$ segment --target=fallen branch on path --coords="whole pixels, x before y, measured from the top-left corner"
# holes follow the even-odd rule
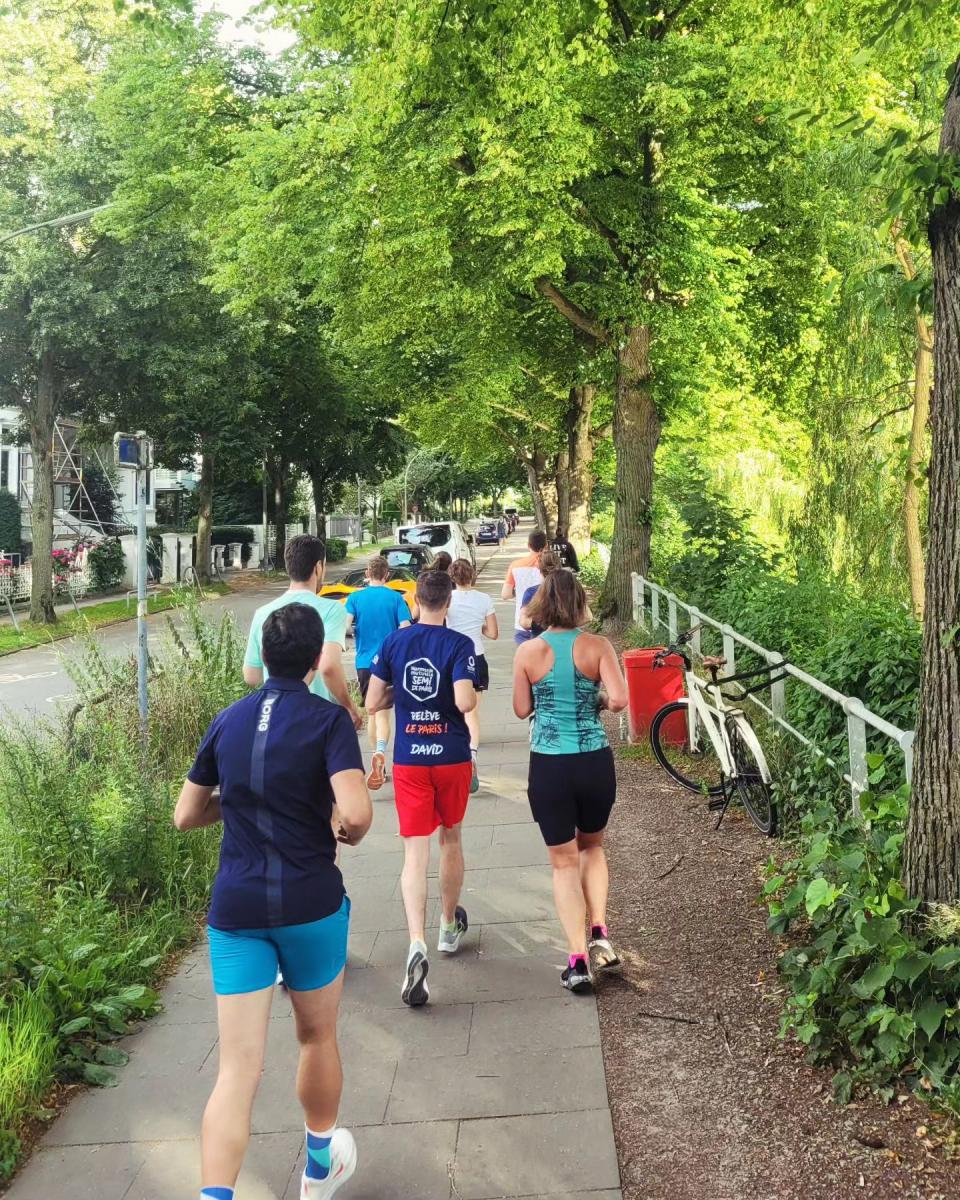
[[[675,871],[686,856],[682,853],[677,855],[673,863],[666,871],[659,875],[654,877],[654,881],[659,881],[665,878]]]
[[[632,1014],[638,1017],[692,1025],[699,1025],[703,1023],[697,1018],[690,1018],[682,1016],[652,1012],[645,1010],[640,1010]]]

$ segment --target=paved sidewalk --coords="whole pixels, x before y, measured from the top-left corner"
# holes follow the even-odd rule
[[[338,1194],[346,1200],[486,1200],[494,1198],[621,1200],[620,1183],[593,999],[564,994],[558,976],[566,954],[553,906],[545,851],[526,804],[527,727],[513,717],[510,702],[512,603],[498,602],[502,640],[490,647],[491,691],[484,700],[480,792],[472,798],[465,825],[466,883],[464,900],[472,926],[457,960],[431,955],[431,1003],[423,1010],[406,1010],[398,995],[408,941],[398,885],[401,853],[390,787],[377,795],[374,828],[359,848],[344,853],[344,872],[353,904],[351,947],[341,1024],[341,1045],[346,1079],[341,1119],[355,1134],[360,1152],[357,1174]],[[199,1195],[197,1128],[216,1071],[216,1018],[205,951],[196,949],[164,992],[165,1011],[127,1042],[132,1058],[116,1088],[89,1092],[73,1101],[9,1192],[10,1200],[178,1200]],[[298,1200],[303,1128],[294,1090],[296,1047],[287,999],[276,995],[266,1070],[254,1112],[254,1133],[236,1200]],[[523,548],[518,534],[481,574],[481,585],[498,597],[507,560]],[[429,905],[430,939],[437,935],[439,901]],[[431,897],[437,896],[435,849]]]

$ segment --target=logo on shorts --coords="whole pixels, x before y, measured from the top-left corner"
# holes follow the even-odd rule
[[[438,694],[440,683],[440,673],[428,658],[420,658],[408,662],[404,669],[403,687],[406,692],[421,702],[435,698]]]

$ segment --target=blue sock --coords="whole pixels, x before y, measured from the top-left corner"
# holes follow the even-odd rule
[[[308,1129],[306,1131],[306,1157],[305,1176],[309,1179],[322,1180],[328,1177],[331,1167],[330,1144],[335,1127],[321,1133],[316,1133]]]
[[[201,1200],[233,1200],[234,1196],[234,1189],[231,1187],[204,1187],[200,1194]]]
[[[380,753],[385,754],[387,749],[388,739],[379,739],[378,737],[376,744],[376,752]]]

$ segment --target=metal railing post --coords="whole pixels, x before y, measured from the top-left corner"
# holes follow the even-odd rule
[[[723,657],[726,659],[727,667],[732,675],[736,671],[736,656],[734,636],[735,631],[730,625],[724,624],[721,629],[723,644]]]
[[[867,790],[869,783],[869,773],[866,758],[867,752],[866,725],[862,715],[866,709],[857,697],[848,697],[843,706],[847,716],[847,729],[850,775],[852,798],[852,810],[855,816],[859,814],[859,802],[861,793]]]
[[[915,739],[915,731],[910,730],[903,734],[900,740],[900,744],[904,755],[905,778],[908,785],[912,786],[913,772],[913,750]]]
[[[668,593],[667,597],[668,605],[668,628],[669,640],[671,644],[676,643],[677,633],[677,597],[672,593]]]
[[[635,624],[641,624],[641,586],[640,577],[637,572],[631,572],[632,602],[632,619]]]
[[[689,607],[689,618],[690,628],[694,631],[692,635],[690,644],[695,656],[701,656],[701,630],[697,627],[700,623],[701,615],[698,609],[694,607]]]
[[[656,635],[660,624],[659,607],[659,591],[655,585],[651,585],[651,632]]]
[[[771,683],[771,710],[776,718],[784,718],[786,709],[785,696],[785,679],[781,679]],[[769,665],[779,665],[785,662],[783,655],[777,652],[770,652],[767,657]]]

